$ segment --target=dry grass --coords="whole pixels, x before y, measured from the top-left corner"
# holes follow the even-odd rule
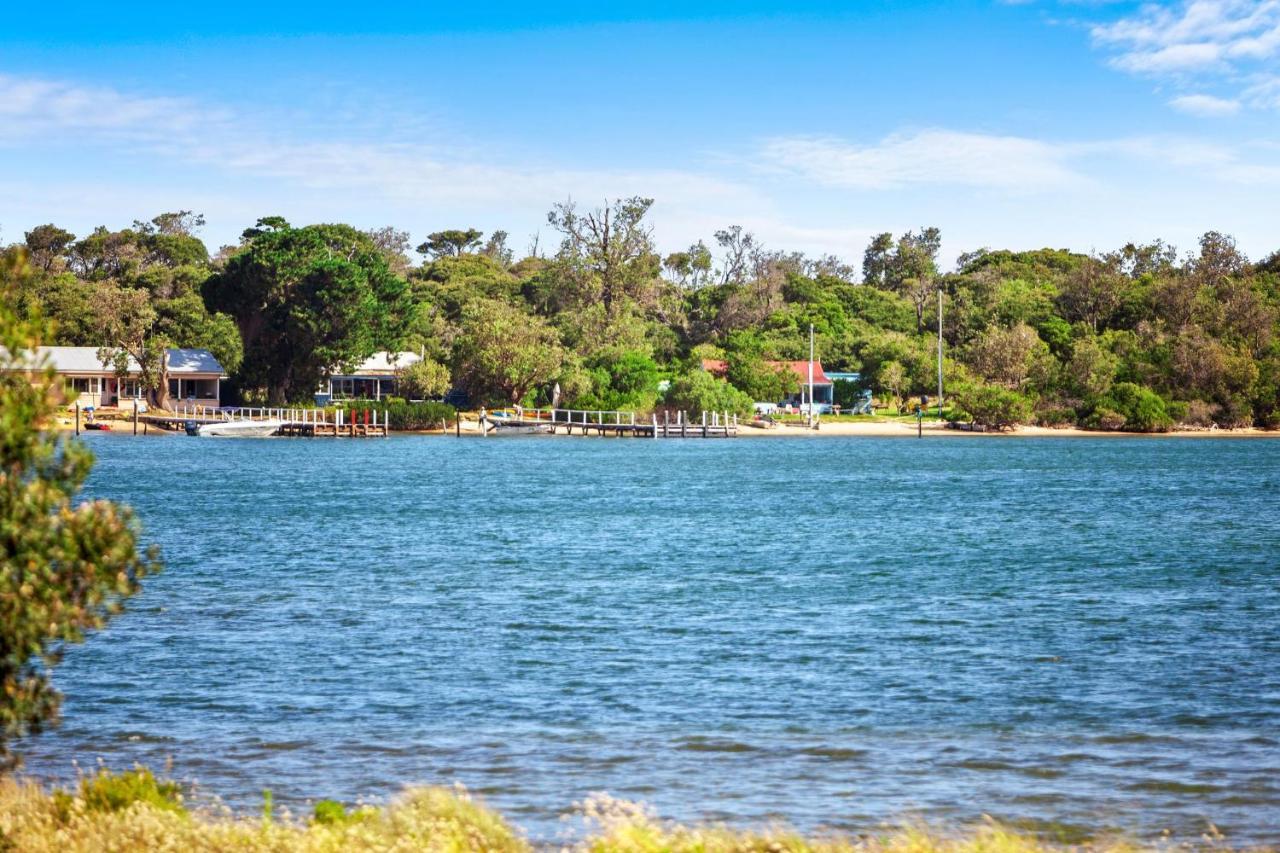
[[[47,792],[34,783],[0,778],[0,850],[30,853],[98,853],[102,851],[259,851],[277,853],[327,853],[331,851],[496,851],[530,851],[534,848],[512,826],[459,789],[427,788],[409,790],[385,807],[346,812],[338,803],[323,803],[311,819],[252,818],[185,809],[175,788],[140,770],[122,774],[100,774],[83,780],[77,792]],[[922,828],[903,828],[875,838],[806,838],[784,828],[746,833],[720,827],[682,827],[657,820],[639,805],[600,796],[579,805],[579,812],[590,830],[572,849],[582,853],[883,853],[1045,853],[1065,849],[993,823],[955,837]],[[1122,840],[1094,842],[1082,848],[1107,853],[1127,853],[1141,849]],[[1219,847],[1218,839],[1205,838],[1206,846]]]
[[[243,851],[281,853],[333,853],[340,851],[427,851],[445,853],[468,851],[529,851],[529,846],[506,822],[459,791],[436,788],[410,790],[383,809],[363,809],[336,821],[296,821],[240,818],[195,812],[141,799],[118,808],[103,808],[84,796],[85,786],[75,795],[50,795],[32,783],[0,780],[0,849],[36,853],[83,853],[151,851]]]
[[[588,822],[599,828],[581,845],[588,853],[1045,853],[1066,849],[1061,846],[1043,843],[1030,834],[1020,833],[989,822],[977,829],[955,836],[946,835],[924,827],[904,827],[879,836],[866,838],[828,837],[804,837],[785,827],[778,827],[763,831],[741,831],[719,826],[690,827],[668,824],[655,819],[643,806],[606,797],[588,799],[580,808]],[[1129,853],[1139,848],[1120,840],[1093,842],[1086,849],[1103,853]]]

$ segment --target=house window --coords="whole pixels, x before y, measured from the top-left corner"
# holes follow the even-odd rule
[[[75,394],[80,395],[88,394],[93,395],[101,395],[101,377],[71,377],[69,381],[72,390]]]
[[[217,380],[212,379],[169,378],[169,395],[177,399],[217,399]]]
[[[141,399],[143,395],[140,383],[135,379],[125,379],[120,381],[118,395],[120,399]]]

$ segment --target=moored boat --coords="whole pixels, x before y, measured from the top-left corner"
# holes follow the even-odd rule
[[[194,434],[200,437],[267,437],[275,434],[283,426],[283,421],[277,420],[242,420],[203,424],[197,427]]]

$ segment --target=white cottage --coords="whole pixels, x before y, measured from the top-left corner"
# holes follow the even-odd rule
[[[143,401],[146,395],[139,382],[140,369],[136,361],[131,358],[125,379],[118,378],[112,364],[103,365],[97,347],[59,347],[39,347],[37,359],[46,359],[66,382],[69,392],[68,405],[78,403],[83,407],[106,407],[130,405],[133,400]],[[220,406],[220,381],[228,377],[221,365],[208,349],[169,349],[167,353],[169,380],[169,396],[171,400],[213,406]]]
[[[379,353],[367,359],[352,371],[332,375],[315,395],[318,405],[326,405],[332,402],[350,399],[377,400],[397,394],[397,376],[400,371],[421,360],[421,356],[414,352],[403,351],[396,353]]]

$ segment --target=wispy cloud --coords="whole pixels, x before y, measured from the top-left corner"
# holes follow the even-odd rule
[[[892,135],[878,142],[862,143],[828,137],[796,137],[767,139],[758,152],[757,167],[767,173],[797,177],[828,187],[868,190],[892,190],[914,186],[957,186],[1000,191],[1013,195],[1037,192],[1087,188],[1103,177],[1094,167],[1099,162],[1111,164],[1128,160],[1135,164],[1190,170],[1226,181],[1275,180],[1279,174],[1271,162],[1255,163],[1236,148],[1189,138],[1170,136],[1141,136],[1079,141],[1056,141],[935,129],[907,135]]]
[[[226,110],[208,108],[186,99],[167,97],[151,97],[123,93],[113,88],[85,86],[63,81],[0,74],[0,141],[15,141],[48,136],[57,133],[89,133],[101,136],[134,139],[170,139],[176,134],[188,135],[217,124],[225,124],[232,115]]]
[[[1239,112],[1241,106],[1240,101],[1233,99],[1226,99],[1204,94],[1189,94],[1172,98],[1169,103],[1176,110],[1192,115],[1207,117],[1214,117],[1234,115]]]
[[[1274,76],[1280,53],[1280,0],[1184,0],[1176,5],[1146,4],[1133,14],[1092,28],[1091,35],[1097,46],[1116,52],[1110,61],[1114,67],[1131,73],[1174,81],[1180,85],[1201,88],[1208,81],[1233,89],[1237,96],[1225,98],[1195,92],[1171,101],[1172,107],[1199,115],[1229,115],[1243,104],[1261,108],[1276,105],[1255,91],[1257,78]]]
[[[828,185],[871,190],[891,189],[914,184],[939,184],[997,188],[1008,190],[1036,190],[1066,185],[1082,179],[1067,167],[1062,149],[1030,138],[930,129],[913,133],[891,135],[877,142],[864,144],[828,137],[782,137],[769,140],[761,147],[759,162],[766,170],[800,176]]]

